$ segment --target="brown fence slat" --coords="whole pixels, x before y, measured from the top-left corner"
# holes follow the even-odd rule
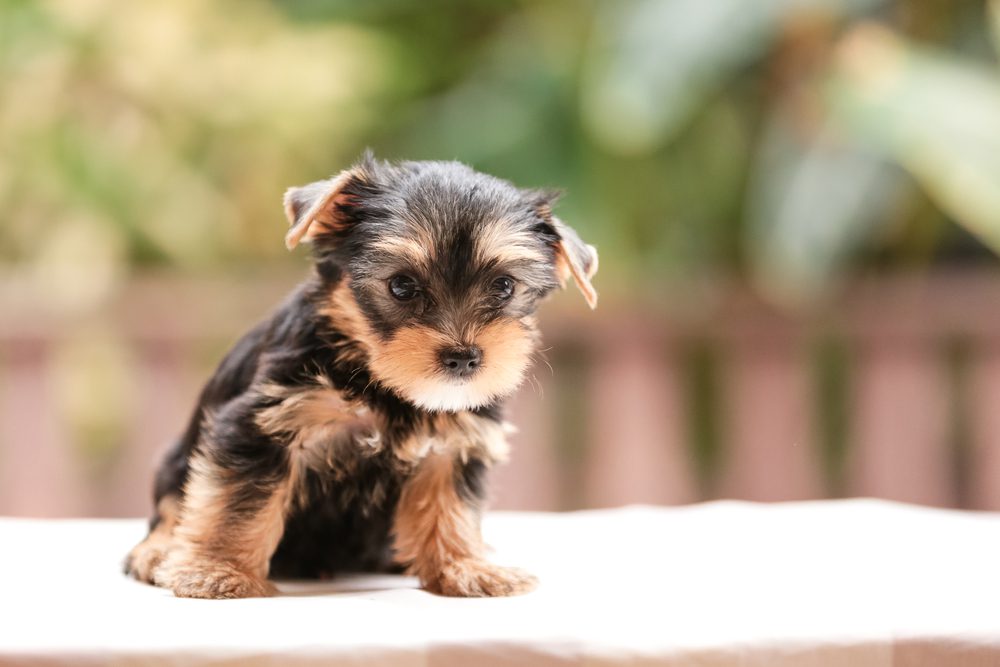
[[[137,364],[134,384],[137,394],[136,406],[126,436],[126,441],[112,475],[112,482],[103,491],[100,502],[103,512],[141,516],[150,513],[152,500],[152,479],[159,461],[167,447],[185,428],[197,394],[197,385],[192,375],[189,347],[180,339],[158,341],[144,341],[136,347]]]
[[[74,441],[61,418],[49,368],[51,358],[48,344],[37,341],[15,343],[7,347],[4,357],[3,377],[0,381],[0,508],[0,514],[40,517],[74,517],[91,515],[93,510],[89,489],[82,479],[81,461],[75,460]]]
[[[972,461],[969,467],[970,485],[969,500],[973,508],[996,511],[1000,510],[1000,345],[982,346],[973,357],[970,375],[970,428]]]
[[[841,485],[839,425],[837,433],[837,491],[949,506],[959,501],[1000,511],[1000,363],[1000,276],[988,271],[879,277],[854,281],[814,312],[787,312],[767,306],[740,284],[723,285],[646,304],[610,298],[593,314],[573,300],[554,301],[542,312],[544,330],[556,370],[556,379],[543,366],[534,370],[546,389],[541,397],[529,386],[511,402],[511,420],[522,432],[513,436],[512,463],[495,471],[496,507],[546,509],[642,502],[675,503],[703,497],[691,477],[688,444],[701,421],[686,425],[688,401],[677,375],[688,366],[681,341],[708,340],[719,355],[715,370],[723,403],[706,462],[707,493],[761,500],[824,496],[816,460],[816,408],[806,358],[787,344],[802,331],[842,339],[848,364],[847,457]],[[183,427],[199,384],[210,371],[195,360],[195,349],[211,341],[236,338],[299,278],[298,268],[287,275],[259,273],[235,281],[231,274],[210,276],[139,275],[109,302],[91,310],[55,311],[26,278],[0,281],[0,346],[7,366],[0,366],[0,512],[35,516],[146,513],[151,475],[158,453]],[[123,420],[133,425],[117,458],[107,458],[112,447],[85,450],[61,414],[49,352],[93,324],[124,344],[141,346],[145,360],[135,371],[136,400],[125,401]],[[960,340],[973,351],[968,390],[953,396],[947,358],[938,340]],[[966,401],[951,415],[952,398]],[[185,303],[183,317],[177,317],[176,303]]]
[[[560,490],[559,485],[561,478],[556,458],[551,398],[547,398],[548,388],[552,386],[547,368],[539,369],[534,370],[536,380],[527,383],[511,400],[508,405],[509,422],[518,430],[509,437],[511,448],[509,461],[504,465],[498,466],[493,473],[493,506],[499,509],[524,510],[552,510],[559,509]]]
[[[795,500],[820,497],[823,493],[817,460],[807,357],[791,342],[750,340],[735,343],[726,355],[724,367],[724,411],[729,417],[727,424],[728,444],[722,456],[723,461],[718,490],[720,495],[759,501]]]
[[[875,496],[894,500],[952,507],[956,501],[952,472],[949,437],[948,378],[940,350],[933,340],[911,341],[886,337],[872,340],[858,354],[853,373],[854,378],[852,402],[853,422],[850,442],[849,491],[852,495]]]
[[[676,363],[668,363],[665,346],[648,332],[634,327],[623,327],[616,338],[595,346],[587,390],[589,411],[588,432],[589,445],[585,471],[585,503],[593,508],[634,503],[674,504],[690,502],[696,498],[695,483],[684,443],[681,392]]]

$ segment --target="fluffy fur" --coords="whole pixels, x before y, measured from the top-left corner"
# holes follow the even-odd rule
[[[524,190],[456,163],[426,162],[384,163],[369,156],[332,179],[289,190],[285,198],[289,249],[306,240],[314,245],[314,273],[264,322],[245,335],[228,354],[205,387],[187,429],[159,467],[154,492],[156,507],[147,538],[129,553],[125,570],[138,579],[171,589],[180,597],[225,598],[271,595],[275,590],[268,577],[321,577],[345,570],[409,571],[431,592],[455,596],[492,596],[522,593],[535,585],[530,574],[488,564],[479,531],[486,473],[507,452],[499,403],[520,385],[538,341],[533,314],[540,300],[571,275],[593,307],[597,299],[589,280],[596,269],[597,253],[551,213],[552,194]]]

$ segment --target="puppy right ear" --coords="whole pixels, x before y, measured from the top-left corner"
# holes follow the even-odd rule
[[[335,233],[343,228],[343,215],[340,210],[341,205],[348,203],[348,197],[343,190],[355,176],[354,170],[345,170],[332,178],[303,186],[289,188],[284,195],[284,207],[290,226],[285,238],[286,247],[292,251],[301,241],[310,242],[320,235]]]
[[[585,243],[573,229],[556,217],[552,216],[552,224],[561,239],[556,246],[556,264],[560,279],[564,282],[567,275],[571,275],[575,283],[591,309],[597,308],[598,294],[590,282],[598,268],[598,256],[596,248],[592,245]]]
[[[598,294],[590,282],[598,268],[598,255],[595,247],[584,242],[574,229],[552,214],[552,205],[559,196],[559,192],[550,190],[529,191],[536,214],[544,223],[538,227],[555,251],[556,274],[564,288],[567,277],[571,276],[591,309],[597,308]]]

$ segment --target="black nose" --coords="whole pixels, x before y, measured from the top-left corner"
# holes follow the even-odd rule
[[[441,351],[440,358],[442,366],[446,373],[455,377],[466,377],[476,372],[482,361],[482,350],[476,346],[468,346],[466,347],[459,347],[447,348]]]

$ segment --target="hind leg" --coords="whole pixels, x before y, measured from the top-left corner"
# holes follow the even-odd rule
[[[292,482],[286,452],[278,447],[273,458],[265,456],[268,452],[255,451],[253,457],[245,461],[235,458],[241,451],[218,443],[192,459],[181,512],[173,534],[173,544],[152,574],[154,583],[173,590],[178,597],[219,599],[269,596],[277,590],[267,581],[270,558],[281,538]]]
[[[166,557],[173,543],[173,533],[177,522],[179,509],[179,500],[177,495],[172,494],[162,497],[158,503],[150,532],[145,539],[133,548],[125,559],[124,566],[125,573],[145,583],[153,583],[153,572]]]

